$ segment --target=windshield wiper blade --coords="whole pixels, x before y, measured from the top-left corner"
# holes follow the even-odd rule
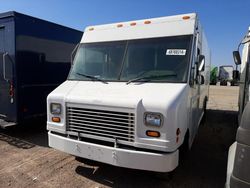
[[[166,74],[162,75],[154,75],[148,76],[138,77],[130,80],[126,83],[127,85],[133,82],[139,81],[142,80],[145,82],[151,81],[151,79],[156,78],[164,77],[171,76],[178,76],[175,74]]]
[[[92,80],[93,81],[99,81],[103,83],[107,84],[109,83],[101,79],[94,76],[89,75],[80,73],[75,73],[78,75],[83,76]]]
[[[133,82],[140,81],[140,80],[145,82],[150,81],[149,77],[148,76],[146,77],[140,77],[132,79],[126,82],[128,83],[126,83],[127,85]]]

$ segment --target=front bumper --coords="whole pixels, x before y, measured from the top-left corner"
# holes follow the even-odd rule
[[[169,153],[159,153],[139,151],[118,148],[100,145],[72,139],[57,135],[49,132],[49,146],[51,147],[76,156],[105,163],[116,166],[128,168],[160,172],[168,172],[174,170],[178,166],[179,152],[177,149],[175,152]]]

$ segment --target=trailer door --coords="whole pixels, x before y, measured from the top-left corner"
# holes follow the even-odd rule
[[[4,25],[0,25],[0,125],[3,126],[8,126],[14,124],[12,123],[16,121],[16,110],[15,106],[16,106],[14,102],[13,97],[10,96],[10,91],[13,83],[13,79],[8,79],[7,81],[7,76],[10,77],[10,75],[6,75],[10,73],[9,68],[13,68],[13,62],[10,63],[12,64],[10,67],[9,65],[5,66],[10,61],[9,59],[7,60],[6,58],[10,58],[8,45],[5,45],[11,41],[10,36],[11,38],[11,33],[6,33],[6,28]],[[5,64],[4,63],[5,60]]]

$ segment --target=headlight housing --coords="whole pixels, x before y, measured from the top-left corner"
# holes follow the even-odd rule
[[[61,104],[57,103],[51,103],[50,108],[51,115],[52,114],[56,114],[57,115],[61,114]]]
[[[156,113],[146,112],[144,115],[144,121],[145,125],[157,127],[160,127],[163,123],[163,118],[162,114],[158,113]]]

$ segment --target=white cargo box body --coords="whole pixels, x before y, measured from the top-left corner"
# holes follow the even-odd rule
[[[223,65],[225,66],[220,66],[219,69],[219,79],[222,80],[232,81],[233,79],[233,70],[234,70],[233,66],[227,65]]]
[[[47,101],[48,120],[46,125],[49,132],[49,146],[76,156],[94,160],[117,166],[138,169],[162,172],[172,171],[178,166],[179,148],[185,141],[191,146],[203,114],[205,105],[208,98],[208,91],[210,63],[210,55],[205,36],[199,23],[196,14],[181,15],[96,26],[86,28],[76,55],[73,66],[68,79],[48,96]],[[147,66],[152,63],[150,74],[158,74],[150,77],[139,78],[139,72],[130,74],[127,70],[149,54],[151,60],[144,58],[145,63],[140,66]],[[112,50],[119,55],[120,68],[116,77],[105,77],[104,74],[109,74],[110,54]],[[163,63],[164,58],[176,60],[172,62],[169,70],[159,68],[160,57]],[[205,68],[198,71],[197,59],[199,55],[205,55]],[[178,81],[177,74],[170,68],[176,66],[176,64],[187,68],[179,67],[183,76]],[[132,49],[139,49],[145,53],[133,53]],[[172,41],[169,47],[165,47],[164,41]],[[164,76],[168,73],[167,78],[159,79],[158,77]],[[86,75],[85,71],[90,67],[91,71]],[[122,76],[124,70],[128,72]],[[176,45],[175,40],[181,45]],[[156,51],[160,45],[160,50]],[[168,64],[163,65],[168,68]]]

